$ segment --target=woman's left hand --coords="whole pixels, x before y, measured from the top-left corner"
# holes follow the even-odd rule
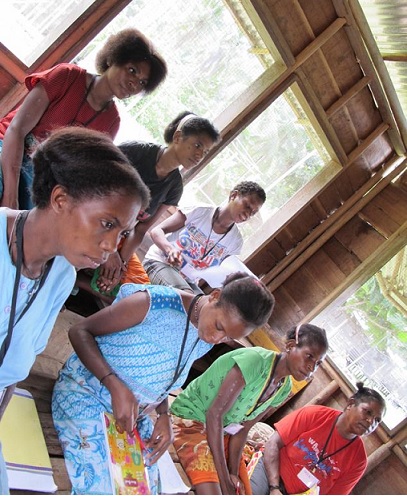
[[[168,414],[162,414],[157,418],[152,435],[150,439],[146,444],[146,447],[153,450],[146,455],[146,463],[149,465],[156,463],[159,458],[163,455],[173,441],[173,434],[171,420],[171,416]]]
[[[234,494],[240,495],[244,495],[245,493],[245,487],[243,483],[240,478],[236,475],[230,474],[230,479],[235,488],[235,490]]]

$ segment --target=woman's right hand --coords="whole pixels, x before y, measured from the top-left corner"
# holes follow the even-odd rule
[[[172,266],[176,267],[180,267],[182,263],[182,255],[181,251],[174,247],[173,247],[168,250],[166,254],[167,258],[167,262]]]
[[[116,425],[119,432],[127,431],[131,435],[135,426],[139,412],[139,404],[132,391],[119,379],[115,376],[109,376],[104,383],[108,387],[107,381],[111,379],[111,388],[109,388],[111,395],[113,414],[116,421]]]

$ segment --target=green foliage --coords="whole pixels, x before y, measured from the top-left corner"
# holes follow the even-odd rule
[[[387,335],[397,338],[402,343],[407,343],[407,319],[382,293],[376,277],[372,277],[354,293],[352,297],[348,299],[345,305],[346,312],[349,314],[357,313],[364,324],[363,329],[365,333],[372,341],[378,345],[378,349],[383,350],[387,350]]]

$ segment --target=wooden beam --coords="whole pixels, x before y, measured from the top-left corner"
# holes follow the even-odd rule
[[[345,29],[355,51],[355,53],[364,72],[368,76],[373,78],[370,86],[378,104],[378,108],[384,121],[390,125],[389,135],[395,149],[399,155],[403,155],[406,151],[407,143],[407,122],[395,92],[386,68],[378,50],[377,46],[363,13],[359,3],[352,0],[332,0],[338,14],[347,19],[347,25]],[[379,71],[378,65],[382,66]]]
[[[292,66],[295,62],[295,58],[290,48],[273,15],[270,14],[270,9],[267,3],[261,0],[243,0],[243,5],[249,4],[253,10],[257,13],[257,18],[261,20],[261,24],[265,27],[267,32],[271,37],[281,56],[284,63],[288,66]],[[260,30],[260,27],[255,23],[256,28]]]
[[[357,158],[361,156],[374,141],[386,132],[389,128],[389,124],[385,123],[382,123],[364,140],[348,155],[349,164],[353,163]]]
[[[243,93],[239,99],[228,107],[214,122],[217,127],[221,130],[222,140],[217,147],[211,150],[206,159],[200,163],[198,167],[187,172],[184,176],[185,181],[187,182],[197,175],[206,165],[210,161],[218,154],[246,127],[288,87],[295,81],[293,75],[297,69],[313,55],[317,51],[346,24],[346,19],[338,18],[318,36],[301,52],[297,56],[293,64],[288,67],[282,74],[276,76],[276,69],[272,67],[266,71]]]
[[[368,76],[365,76],[361,79],[351,88],[326,110],[326,114],[329,119],[337,112],[341,109],[355,96],[372,81],[372,78]]]
[[[317,117],[321,128],[327,137],[332,148],[336,156],[342,165],[344,166],[349,162],[348,157],[336,132],[329,120],[323,107],[316,95],[314,90],[303,70],[300,67],[297,71],[297,73],[299,80],[299,85],[304,94],[307,98],[308,103]]]
[[[407,53],[402,53],[404,54],[399,53],[397,54],[393,54],[381,53],[383,60],[393,62],[407,62]]]
[[[308,402],[307,402],[305,406],[314,405],[321,405],[325,404],[328,400],[340,387],[338,383],[334,380],[332,380],[328,385],[324,387],[321,391]]]
[[[406,442],[407,438],[407,428],[405,425],[404,429],[400,430],[397,434],[370,454],[368,458],[368,464],[365,475],[373,470],[389,456],[393,451],[403,463],[407,466],[407,455],[402,451],[400,453],[398,444]]]
[[[270,290],[273,291],[281,284],[310,257],[351,218],[359,212],[367,202],[368,202],[385,187],[407,167],[407,159],[399,164],[386,177],[386,173],[401,159],[397,158],[391,160],[387,163],[385,168],[379,171],[340,207],[321,224],[317,227],[305,238],[275,267],[262,278],[263,282],[268,285]],[[289,267],[288,273],[284,270]],[[380,183],[380,189],[376,188]]]
[[[0,43],[0,64],[18,83],[23,83],[26,75],[26,67],[19,58],[15,56],[4,44]]]

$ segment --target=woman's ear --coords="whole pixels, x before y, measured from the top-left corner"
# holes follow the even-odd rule
[[[173,137],[172,142],[176,144],[180,143],[182,139],[182,131],[180,130],[176,130],[174,133]]]
[[[51,193],[50,200],[50,205],[54,212],[59,214],[64,211],[71,202],[70,198],[65,188],[60,185],[56,185],[53,189]]]
[[[238,191],[234,190],[232,190],[229,195],[229,201],[233,201],[237,196],[239,194]]]
[[[221,292],[221,289],[217,288],[215,289],[213,289],[209,296],[209,300],[210,302],[214,301],[215,302],[219,301]]]
[[[286,343],[286,352],[289,353],[296,347],[296,343],[294,339],[288,339]]]

